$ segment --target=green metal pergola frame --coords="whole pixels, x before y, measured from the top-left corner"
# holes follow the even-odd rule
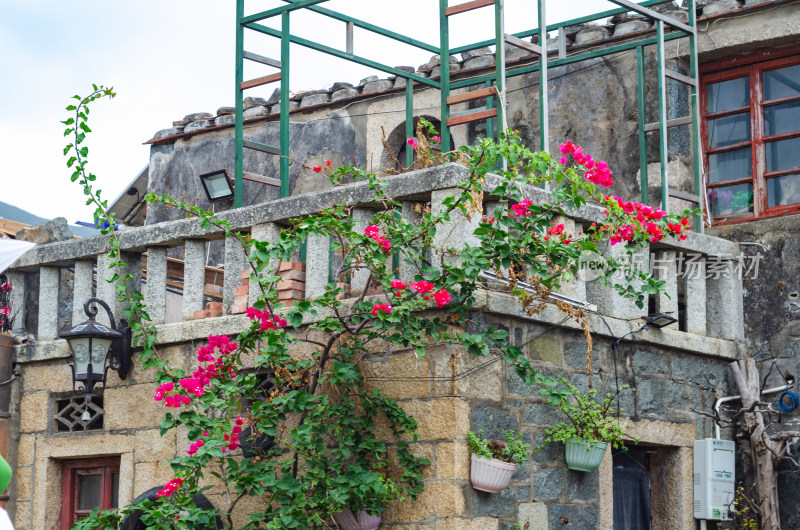
[[[639,140],[642,202],[648,202],[648,185],[646,135],[647,131],[658,130],[661,165],[661,208],[668,211],[670,196],[701,204],[704,195],[700,161],[698,71],[695,0],[688,0],[688,25],[649,8],[672,0],[649,0],[638,3],[627,0],[611,0],[618,8],[550,25],[546,23],[546,0],[537,0],[538,27],[509,35],[504,30],[504,0],[473,0],[449,6],[449,0],[439,0],[440,35],[438,47],[321,6],[326,0],[282,0],[285,5],[245,17],[244,0],[236,0],[236,18],[235,181],[235,207],[242,206],[243,150],[249,148],[280,157],[280,197],[289,196],[289,160],[290,122],[289,102],[290,46],[298,45],[375,69],[405,79],[405,137],[413,137],[414,83],[441,90],[441,143],[450,146],[450,127],[481,119],[487,120],[487,135],[492,136],[502,128],[506,78],[539,72],[540,149],[549,150],[549,116],[547,92],[547,69],[636,49]],[[619,44],[566,56],[566,27],[601,20],[632,10],[656,22],[656,35],[636,37]],[[407,72],[355,54],[353,50],[353,31],[356,27],[440,56],[440,76],[438,80]],[[245,140],[243,134],[243,90],[280,81],[280,146],[276,147]],[[694,175],[694,194],[670,190],[668,184],[668,129],[674,126],[691,124],[692,152]],[[345,24],[345,51],[293,35],[290,31],[290,15],[296,10],[308,10]],[[459,47],[450,48],[449,18],[463,12],[494,6],[495,38]],[[449,56],[486,46],[495,46],[495,69],[493,73],[451,81]],[[656,46],[657,53],[659,110],[657,123],[646,124],[645,112],[645,46]],[[690,86],[690,116],[667,120],[667,77]],[[281,60],[270,59],[244,50],[245,29],[281,39]],[[689,39],[689,76],[666,68],[665,42],[684,37]],[[539,56],[538,63],[506,68],[505,44],[520,47]],[[245,59],[279,69],[279,73],[245,81],[243,75]],[[485,99],[486,107],[451,116],[449,106],[478,99]],[[558,57],[548,57],[546,50],[548,32],[558,32]],[[486,88],[451,97],[451,90],[481,85]],[[281,17],[281,29],[277,30],[259,23],[274,17]],[[406,164],[413,163],[413,151],[406,150]],[[703,226],[699,215],[694,225],[701,231]],[[521,39],[536,37],[538,46]]]

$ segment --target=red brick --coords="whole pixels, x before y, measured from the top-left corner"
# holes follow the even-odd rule
[[[279,273],[283,280],[295,280],[305,282],[305,272],[298,270],[291,270]]]
[[[246,303],[239,304],[235,303],[231,306],[230,313],[233,314],[240,314],[245,312],[247,307]]]
[[[291,261],[287,262],[282,260],[279,267],[279,272],[289,271],[292,270],[305,271],[305,263],[297,261]]]
[[[222,311],[206,310],[198,310],[200,311],[195,311],[193,315],[194,319],[212,318],[222,316]]]
[[[251,270],[252,269],[248,268],[240,272],[240,278],[243,280],[249,280],[251,272]]]
[[[292,290],[305,291],[305,282],[294,280],[282,280],[277,283],[277,291]]]
[[[296,300],[304,300],[304,292],[297,290],[284,290],[278,292],[278,300],[289,300],[291,299]]]
[[[209,310],[222,312],[222,303],[220,302],[210,302],[206,304],[206,309]]]
[[[249,286],[239,286],[235,287],[235,296],[239,296],[242,295],[247,296],[249,292]]]

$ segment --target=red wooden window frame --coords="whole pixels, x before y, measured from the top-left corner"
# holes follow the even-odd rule
[[[120,461],[119,457],[108,457],[106,458],[86,459],[66,461],[62,465],[62,493],[61,526],[62,530],[66,530],[79,519],[88,515],[91,511],[82,511],[77,509],[78,497],[78,482],[77,477],[82,474],[98,474],[102,476],[101,491],[101,510],[116,508],[112,503],[113,488],[113,474],[119,474]]]
[[[700,106],[702,118],[701,133],[704,151],[703,160],[706,176],[706,186],[708,190],[739,184],[751,183],[753,188],[753,212],[734,214],[718,219],[714,218],[714,225],[732,224],[792,214],[800,212],[800,202],[788,205],[768,207],[767,186],[767,179],[790,174],[800,174],[800,167],[766,172],[765,141],[773,141],[800,137],[800,123],[797,131],[764,137],[764,107],[790,102],[800,101],[800,95],[765,101],[763,97],[762,74],[767,71],[800,64],[800,45],[787,48],[763,51],[724,60],[702,67],[700,98]],[[750,177],[736,180],[724,180],[713,184],[708,181],[709,169],[709,154],[747,147],[751,148],[752,169]],[[749,106],[717,113],[708,113],[706,109],[707,101],[707,85],[743,77],[749,77]],[[750,112],[750,140],[717,148],[709,148],[708,120],[736,114]],[[710,209],[710,202],[707,197],[707,204]]]

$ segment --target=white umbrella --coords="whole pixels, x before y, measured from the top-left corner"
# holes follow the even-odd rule
[[[13,239],[0,239],[0,273],[2,273],[14,263],[19,258],[34,246],[36,244],[31,242]]]

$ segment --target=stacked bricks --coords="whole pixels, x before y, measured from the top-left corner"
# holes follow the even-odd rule
[[[222,302],[210,302],[206,304],[206,309],[200,310],[194,312],[193,316],[194,320],[206,318],[210,318],[222,316]]]
[[[279,300],[286,306],[292,305],[293,301],[302,301],[305,297],[305,264],[297,261],[284,262],[280,264],[278,274],[282,279],[277,283],[278,296]],[[241,272],[242,285],[235,288],[235,292],[234,301],[231,307],[231,314],[237,314],[244,313],[249,304],[248,299],[250,276],[251,270],[247,269]]]

